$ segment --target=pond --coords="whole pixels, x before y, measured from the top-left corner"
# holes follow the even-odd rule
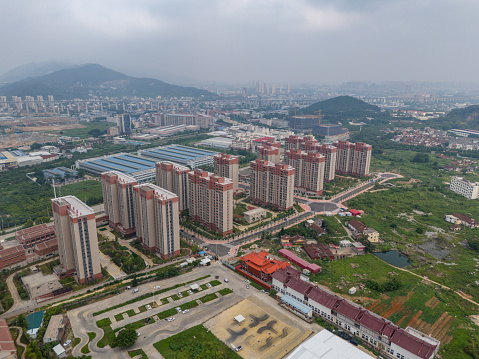
[[[396,251],[389,251],[384,253],[378,252],[380,253],[374,253],[374,255],[388,263],[400,268],[402,268],[412,264],[412,261],[408,259],[409,258]]]

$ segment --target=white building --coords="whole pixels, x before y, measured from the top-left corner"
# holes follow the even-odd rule
[[[479,182],[472,182],[461,177],[453,176],[450,183],[450,189],[454,192],[459,194],[469,199],[477,199],[479,195]]]

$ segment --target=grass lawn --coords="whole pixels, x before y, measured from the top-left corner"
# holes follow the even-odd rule
[[[112,344],[115,337],[114,332],[111,327],[111,321],[108,317],[103,319],[96,322],[96,323],[99,328],[103,330],[104,334],[102,338],[100,339],[98,343],[98,347],[103,348],[108,345]]]
[[[219,291],[217,292],[220,294],[223,296],[224,296],[233,292],[234,291],[229,288],[224,288]]]
[[[221,282],[217,280],[214,280],[209,283],[214,287],[222,284],[221,283]]]
[[[83,354],[87,354],[91,352],[90,351],[88,347],[89,343],[96,337],[96,333],[94,332],[88,332],[87,334],[89,338],[89,339],[88,343],[84,346],[82,347],[81,351]]]
[[[218,298],[216,294],[217,293],[212,293],[210,294],[209,294],[200,298],[199,300],[203,303],[205,303],[213,300],[217,298]]]
[[[160,300],[162,304],[168,304],[169,302],[168,298],[163,298]]]
[[[128,352],[129,356],[132,358],[136,357],[140,355],[142,356],[138,358],[141,359],[148,359],[148,358],[145,352],[141,349],[135,349],[137,350],[129,351]]]
[[[207,290],[208,288],[209,287],[205,284],[201,284],[200,287],[202,290]]]
[[[81,341],[81,338],[73,338],[72,342],[71,345],[72,343],[72,348],[76,347]]]
[[[19,333],[18,329],[14,328],[10,328],[10,332],[12,336],[13,341],[15,344],[16,349],[17,353],[17,357],[21,358],[23,353],[24,349],[23,347],[16,344],[16,341]]]
[[[176,294],[174,294],[170,297],[175,301],[176,301],[180,299],[180,297]]]
[[[129,317],[131,317],[137,315],[137,313],[132,309],[131,309],[126,312]]]
[[[63,196],[70,195],[75,196],[86,203],[90,205],[101,203],[103,201],[102,192],[102,187],[100,182],[92,180],[88,180],[77,183],[68,184],[61,187],[61,193]]]
[[[165,359],[182,358],[213,358],[236,359],[240,359],[240,356],[217,338],[202,325],[198,325],[154,344],[154,346],[161,354]]]
[[[118,313],[120,314],[116,314],[114,317],[117,322],[123,320],[124,318],[124,313]]]
[[[192,301],[185,303],[181,305],[180,306],[181,310],[190,309],[194,308],[198,306],[198,303],[195,301]]]
[[[154,318],[152,317],[150,317],[150,321],[147,323],[146,324],[145,319],[142,319],[129,324],[127,325],[130,327],[131,327],[136,330],[150,324],[154,324],[155,322]],[[126,326],[124,327],[120,327],[114,330],[114,332],[118,332],[124,328],[126,327]]]
[[[88,132],[94,129],[98,129],[105,132],[106,134],[107,127],[109,127],[113,125],[111,123],[103,122],[80,122],[81,126],[82,125],[87,127],[83,128],[67,129],[63,130],[63,135],[66,136],[83,138],[87,138],[92,137]]]
[[[158,318],[160,319],[164,319],[172,316],[178,313],[176,309],[175,308],[171,308],[171,309],[166,310],[159,313],[158,314]]]

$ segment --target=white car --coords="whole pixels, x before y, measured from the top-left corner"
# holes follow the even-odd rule
[[[189,312],[189,310],[187,309],[183,311],[183,314],[185,314]]]
[[[160,289],[160,285],[155,285],[157,286],[154,286],[155,291],[156,290]]]
[[[226,278],[225,277],[224,282],[228,283],[230,281],[228,280],[230,279]]]
[[[209,283],[207,283],[207,287],[210,288],[213,286]]]
[[[151,310],[152,309],[150,305],[146,305],[146,309],[149,310]]]
[[[168,322],[173,322],[171,321],[175,320],[175,317],[170,317],[169,319],[168,317]]]
[[[180,307],[176,307],[175,309],[176,309],[179,314],[181,311],[182,311]]]
[[[68,346],[71,342],[71,340],[67,340],[64,344],[64,346]]]

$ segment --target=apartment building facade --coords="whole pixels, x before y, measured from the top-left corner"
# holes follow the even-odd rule
[[[134,235],[135,231],[135,225],[133,199],[133,187],[138,185],[138,181],[133,177],[117,171],[109,171],[101,174],[102,192],[105,211],[109,219],[109,226],[128,237]]]
[[[479,182],[472,182],[468,180],[463,178],[464,177],[452,176],[450,184],[450,189],[454,192],[459,194],[469,199],[477,199],[479,196]]]
[[[169,161],[162,161],[157,163],[156,164],[156,184],[160,187],[172,192],[178,196],[178,207],[180,212],[182,212],[188,208],[188,172],[191,171],[188,167]]]
[[[74,275],[78,283],[83,284],[89,281],[96,280],[101,277],[101,272],[95,216],[93,209],[88,206],[77,198],[73,196],[66,196],[52,199],[52,205],[60,262],[63,267],[64,271],[61,275],[65,276]]]
[[[325,157],[319,153],[307,152],[300,150],[285,150],[284,163],[294,168],[295,170],[295,177],[294,181],[295,185],[295,190],[312,195],[318,195],[322,194],[323,190],[325,163]]]
[[[214,174],[218,176],[223,177],[230,178],[233,182],[233,190],[235,193],[238,189],[239,167],[239,160],[238,156],[234,156],[229,154],[220,153],[213,156],[213,160]]]
[[[273,140],[263,140],[259,146],[257,147],[258,159],[264,160],[267,161],[274,163],[279,163],[280,161],[280,153],[281,145],[280,143]]]
[[[158,252],[162,259],[168,259],[180,254],[179,218],[178,199],[177,195],[165,189],[153,184],[142,184],[133,187],[134,195],[134,199],[135,221],[137,237],[142,243],[144,248],[149,250]]]
[[[336,172],[340,174],[351,175],[359,177],[369,175],[372,146],[367,144],[358,142],[356,143],[351,143],[347,141],[339,141],[333,144],[337,149]]]
[[[198,114],[180,114],[182,113],[174,114],[166,114],[162,113],[160,114],[154,114],[155,124],[162,126],[166,126],[171,125],[175,126],[180,125],[196,125],[201,127],[199,128],[208,128],[209,126],[214,124],[214,117],[206,115]]]
[[[275,164],[264,160],[257,159],[257,160],[250,162],[251,173],[250,182],[250,197],[251,201],[260,205],[269,205],[276,209],[281,211],[290,209],[293,205],[295,170],[292,166],[286,164],[280,163]]]
[[[216,176],[212,173],[200,170],[197,170],[188,172],[188,208],[190,217],[195,221],[224,236],[228,235],[233,233],[233,181],[229,178]]]

